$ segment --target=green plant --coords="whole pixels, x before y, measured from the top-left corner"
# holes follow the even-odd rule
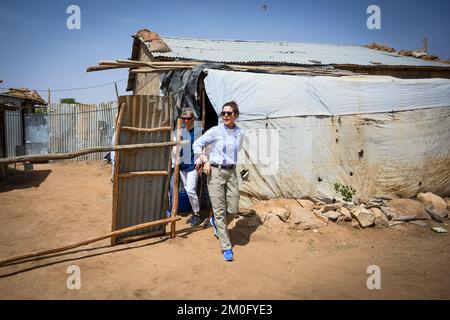
[[[69,104],[78,104],[80,103],[76,102],[75,98],[62,98],[61,100],[60,98],[60,103]]]
[[[356,193],[356,191],[353,187],[345,185],[342,184],[337,182],[334,185],[335,190],[342,195],[344,201],[348,202],[352,202],[353,197]]]

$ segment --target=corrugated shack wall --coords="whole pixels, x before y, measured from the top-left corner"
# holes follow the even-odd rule
[[[110,145],[112,140],[114,121],[115,116],[117,112],[117,102],[110,102],[100,103],[96,105],[78,105],[53,103],[48,112],[49,148],[48,153],[64,153],[76,151],[85,148]],[[101,153],[92,153],[73,159],[74,161],[95,160],[100,160],[105,156]]]
[[[117,112],[117,102],[113,101],[90,105],[82,105],[53,103],[48,109],[46,114],[37,113],[31,114],[25,114],[23,119],[20,110],[11,111],[5,110],[4,122],[5,130],[6,157],[12,157],[16,156],[16,146],[20,146],[24,144],[23,137],[25,135],[26,152],[29,155],[53,153],[66,153],[75,151],[86,148],[111,145],[112,139],[115,116]],[[92,153],[69,160],[75,161],[94,160],[102,160],[105,154],[99,153]]]
[[[8,109],[5,113],[5,129],[6,133],[5,137],[6,145],[6,157],[12,157],[16,156],[16,146],[20,146],[23,145],[23,130],[21,110],[8,111]]]
[[[48,116],[43,114],[24,114],[25,130],[25,137],[26,153],[29,155],[47,154],[49,146]]]
[[[116,218],[112,220],[117,222],[111,229],[115,230],[139,224],[164,218],[167,207],[167,176],[140,176],[142,177],[121,178],[118,182]],[[149,128],[171,126],[170,115],[171,102],[169,97],[153,96],[137,96],[123,96],[119,98],[119,105],[125,104],[124,117],[122,121],[122,126],[129,126],[141,128]],[[121,151],[119,159],[119,173],[142,171],[169,171],[169,159],[171,151],[170,147]],[[144,133],[140,132],[120,131],[119,145],[145,143],[170,142],[170,132]],[[151,228],[129,233],[117,238],[118,242],[125,241],[131,237],[161,234],[165,232],[165,227],[160,225]]]

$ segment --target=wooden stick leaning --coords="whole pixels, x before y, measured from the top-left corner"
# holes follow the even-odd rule
[[[31,155],[21,156],[6,158],[0,158],[0,165],[3,164],[19,163],[28,162],[38,162],[52,160],[61,160],[75,158],[83,155],[92,153],[114,151],[139,149],[164,147],[177,145],[177,142],[163,142],[161,143],[154,143],[132,144],[128,145],[106,146],[88,148],[79,150],[74,152],[58,154],[36,155]],[[181,142],[181,144],[188,143],[186,142]]]
[[[64,251],[95,242],[112,237],[115,237],[122,234],[134,231],[143,229],[157,225],[171,223],[181,219],[181,217],[168,218],[159,220],[145,223],[117,230],[105,235],[93,238],[88,239],[80,242],[70,244],[65,246],[47,250],[40,251],[36,251],[11,257],[3,259],[0,259],[0,265],[13,262],[36,257],[45,255]]]
[[[148,62],[132,60],[117,60],[113,61],[100,61],[98,66],[90,67],[86,70],[89,72],[117,68],[130,68],[130,74],[145,73],[150,73],[163,72],[181,69],[189,69],[206,62],[202,61],[158,61]],[[286,65],[257,65],[235,64],[227,64],[232,70],[239,71],[260,71],[272,73],[294,73],[324,75],[333,75],[338,76],[355,74],[351,71],[339,70],[325,66],[317,65],[306,66]]]
[[[130,178],[134,177],[153,176],[167,176],[170,174],[166,171],[136,171],[138,172],[133,172],[119,173],[119,178]]]
[[[119,166],[120,156],[120,152],[115,152],[115,159],[113,165],[113,193],[112,214],[112,218],[111,231],[116,231],[117,217],[118,196]],[[115,128],[114,137],[114,146],[118,146],[120,143],[120,135],[121,129],[126,107],[126,103],[122,103],[117,120]],[[111,240],[111,245],[116,245],[116,237],[112,235]]]
[[[177,144],[175,158],[174,174],[173,185],[172,206],[171,217],[174,218],[176,217],[178,206],[178,188],[179,176],[180,150],[181,134],[182,134],[181,130],[182,120],[178,118],[177,123],[177,133],[176,137],[177,141],[176,142]],[[175,222],[171,222],[171,238],[175,238]]]
[[[164,205],[163,207],[167,216],[167,212],[173,208],[169,208],[170,187],[170,183],[172,171],[172,153],[173,147],[168,154],[167,170],[169,174],[168,175],[164,188]],[[173,119],[173,102],[172,95],[167,96],[168,116],[168,121],[170,129],[169,136],[169,141],[172,141],[173,133],[174,122]],[[166,228],[164,228],[164,232],[166,233],[167,232]]]
[[[150,133],[162,131],[171,131],[171,127],[167,126],[168,127],[147,128],[142,128],[126,126],[123,126],[122,129],[124,131],[136,132],[145,133]]]

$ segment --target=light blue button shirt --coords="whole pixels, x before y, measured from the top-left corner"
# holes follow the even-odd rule
[[[218,124],[220,125],[211,128],[202,136],[195,141],[193,145],[193,149],[196,160],[202,152],[203,148],[211,144],[211,150],[209,160],[211,164],[224,165],[237,165],[237,155],[243,144],[245,136],[245,131],[237,126],[235,126],[232,130],[223,124]]]

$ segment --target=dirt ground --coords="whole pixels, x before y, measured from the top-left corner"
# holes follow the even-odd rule
[[[175,240],[164,236],[113,247],[105,240],[65,252],[0,267],[0,299],[450,299],[450,240],[448,234],[436,234],[428,228],[407,223],[388,228],[355,229],[349,226],[332,224],[316,230],[298,231],[274,230],[262,226],[250,228],[238,223],[230,231],[236,259],[230,263],[223,260],[218,243],[211,228],[191,228],[184,218],[177,226],[177,236]],[[101,166],[100,162],[82,163],[37,164],[25,180],[23,174],[0,182],[0,258],[37,250],[44,250],[101,235],[110,232],[112,185],[110,181],[110,166]],[[379,265],[381,273],[381,289],[368,290],[366,283],[369,276],[366,271],[369,265]],[[77,264],[81,273],[81,289],[67,290],[67,267]]]

